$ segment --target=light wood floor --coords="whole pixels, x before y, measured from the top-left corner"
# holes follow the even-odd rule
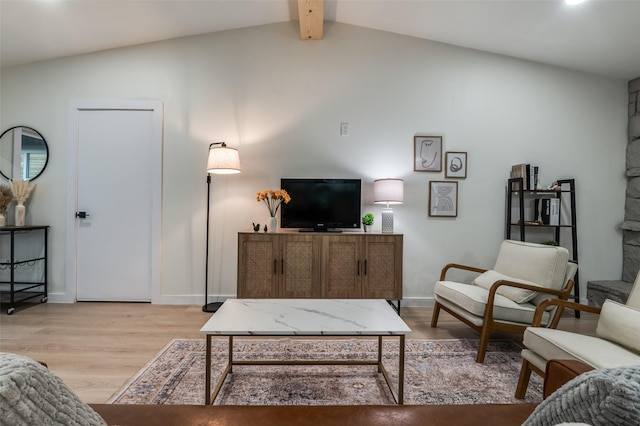
[[[86,303],[58,304],[48,303],[18,308],[13,315],[8,316],[4,310],[0,315],[0,351],[20,354],[42,361],[79,395],[82,400],[89,403],[103,403],[115,392],[151,358],[174,338],[204,338],[198,331],[211,315],[202,312],[200,306],[169,305],[158,305],[131,303]],[[431,308],[403,308],[400,315],[413,331],[408,337],[429,339],[478,338],[478,334],[446,313],[442,313],[437,328],[430,328]],[[572,311],[561,320],[559,328],[586,334],[593,334],[598,316],[583,313],[581,319],[575,319]],[[521,336],[509,334],[496,334],[495,338],[511,338],[516,341],[521,341]]]

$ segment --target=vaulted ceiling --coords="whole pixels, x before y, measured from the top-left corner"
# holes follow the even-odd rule
[[[324,20],[377,29],[540,62],[605,76],[628,80],[640,77],[640,0],[590,0],[578,6],[568,6],[561,0],[446,0],[325,0],[324,5]],[[285,21],[299,21],[298,0],[73,0],[0,0],[0,66],[4,67],[78,54],[185,36]],[[330,28],[325,26],[325,38]],[[292,37],[300,37],[299,33],[292,33]],[[322,43],[311,39],[308,43]]]

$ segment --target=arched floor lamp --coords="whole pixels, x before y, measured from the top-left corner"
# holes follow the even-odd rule
[[[207,167],[207,197],[206,230],[205,289],[205,303],[202,307],[202,312],[212,313],[217,311],[223,302],[216,302],[208,303],[208,275],[209,253],[209,232],[210,210],[210,198],[211,174],[236,174],[241,172],[239,158],[239,154],[236,149],[227,147],[225,142],[215,142],[210,144]]]

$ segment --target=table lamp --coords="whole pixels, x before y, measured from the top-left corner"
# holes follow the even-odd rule
[[[393,204],[402,204],[404,199],[404,181],[401,179],[394,179],[388,178],[375,180],[373,189],[374,193],[374,204],[386,204],[386,208],[382,209],[382,233],[393,233],[393,211],[389,206]]]

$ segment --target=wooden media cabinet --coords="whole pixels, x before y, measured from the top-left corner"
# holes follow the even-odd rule
[[[291,230],[280,230],[276,233],[248,232],[238,232],[238,271],[237,298],[315,298],[346,299],[357,298],[370,299],[374,298],[398,301],[398,307],[402,296],[403,234],[362,233],[357,232],[332,233],[319,232],[303,233]]]

